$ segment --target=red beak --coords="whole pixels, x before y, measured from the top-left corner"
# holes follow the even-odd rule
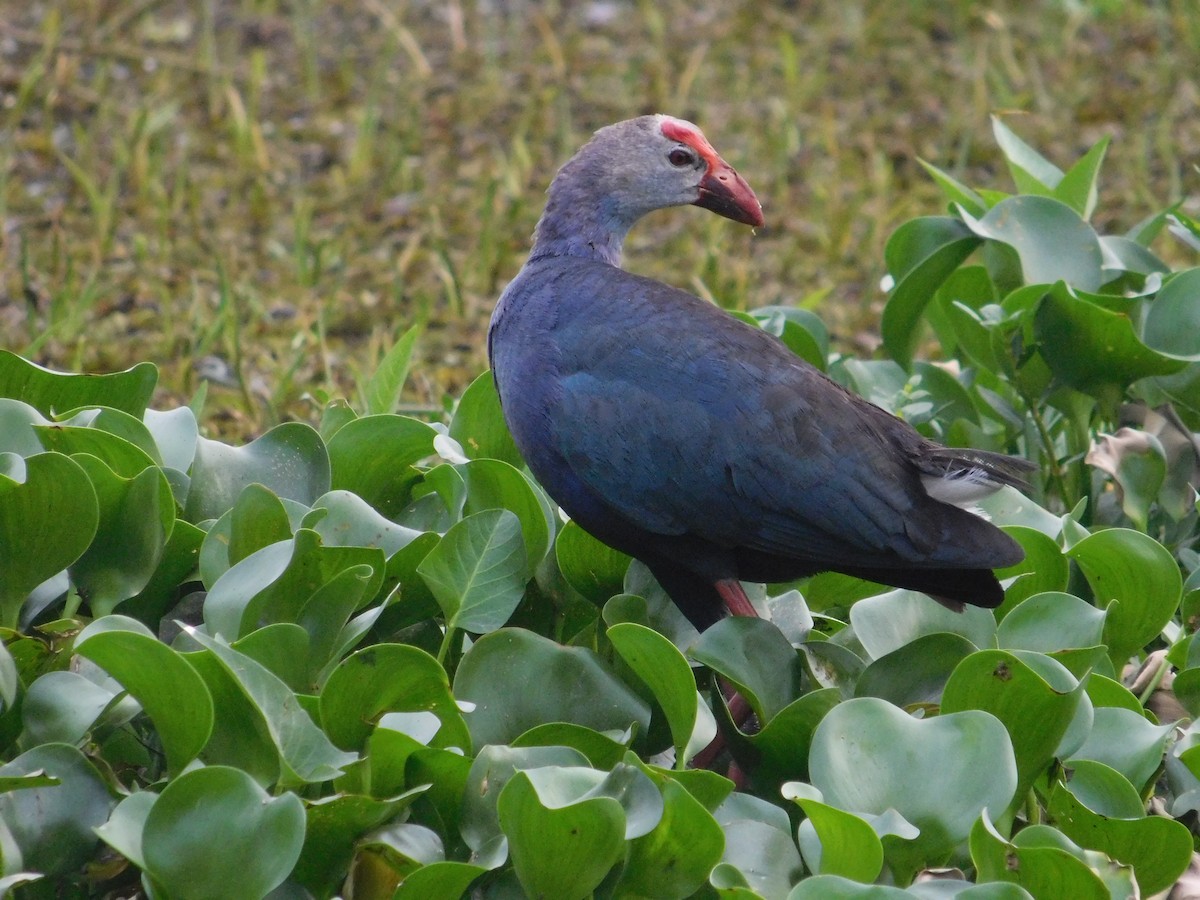
[[[737,222],[756,227],[764,226],[764,220],[761,205],[747,182],[730,166],[718,157],[710,166],[699,187],[700,195],[694,204]]]

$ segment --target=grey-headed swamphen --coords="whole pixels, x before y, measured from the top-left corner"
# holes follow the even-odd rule
[[[993,453],[943,447],[924,438],[908,424],[841,387],[769,335],[687,292],[620,269],[622,243],[631,225],[656,209],[692,203],[752,227],[763,224],[762,209],[752,190],[691,123],[661,115],[636,118],[602,128],[555,176],[527,263],[500,297],[489,331],[489,355],[506,422],[533,474],[567,513],[596,538],[643,561],[691,622],[702,631],[726,613],[755,614],[738,580],[776,583],[830,570],[927,593],[950,607],[999,605],[1004,594],[991,569],[1016,564],[1024,556],[1018,543],[981,517],[960,507],[1009,484],[1020,487],[1027,462]]]

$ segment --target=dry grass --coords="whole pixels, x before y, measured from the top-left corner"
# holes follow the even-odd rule
[[[219,430],[249,434],[283,417],[313,417],[314,397],[353,392],[402,328],[426,320],[420,363],[407,397],[434,406],[484,366],[483,334],[494,297],[519,266],[552,171],[595,126],[646,111],[664,111],[694,119],[757,189],[770,223],[756,235],[690,209],[660,214],[634,233],[628,265],[739,306],[809,302],[857,352],[870,351],[879,308],[883,242],[904,218],[939,212],[941,200],[916,163],[922,156],[972,183],[1007,189],[987,116],[999,110],[1025,139],[1065,166],[1103,134],[1115,137],[1102,187],[1101,230],[1122,230],[1173,200],[1197,197],[1196,152],[1200,145],[1200,5],[1195,1],[994,3],[755,3],[599,0],[569,3],[270,0],[0,0],[0,219],[3,223],[0,344],[54,366],[100,371],[150,358],[163,368],[161,406],[197,389],[197,362],[227,374],[232,388],[209,395]]]

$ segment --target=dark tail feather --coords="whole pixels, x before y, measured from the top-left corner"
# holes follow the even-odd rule
[[[845,574],[886,585],[923,592],[952,610],[961,612],[965,604],[986,608],[997,608],[1004,600],[1004,591],[991,569],[866,569],[842,568]]]
[[[998,487],[1002,485],[1011,486],[1022,492],[1028,491],[1031,487],[1025,476],[1038,468],[1036,464],[1026,459],[993,452],[966,448],[952,448],[928,443],[916,463],[924,474],[946,477],[973,470],[979,470]]]

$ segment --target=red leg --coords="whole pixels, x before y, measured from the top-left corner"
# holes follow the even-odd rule
[[[758,617],[757,612],[748,598],[739,581],[735,579],[722,579],[714,582],[714,587],[724,602],[731,615]]]

